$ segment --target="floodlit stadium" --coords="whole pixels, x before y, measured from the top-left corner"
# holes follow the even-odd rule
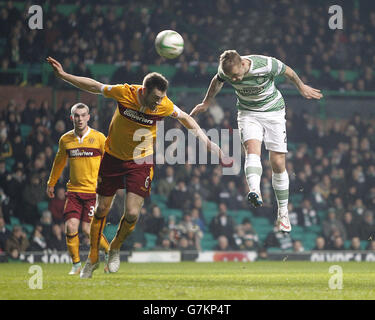
[[[187,300],[373,300],[375,283],[375,108],[375,4],[370,1],[349,0],[332,3],[325,1],[228,0],[98,1],[0,1],[0,300]],[[223,305],[213,304],[212,314],[230,315]],[[160,310],[144,309],[138,309],[145,315],[157,315]],[[190,307],[191,314],[201,313]]]

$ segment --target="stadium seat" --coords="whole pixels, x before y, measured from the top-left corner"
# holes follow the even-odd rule
[[[166,196],[158,194],[152,194],[151,197],[151,201],[154,202],[161,202],[166,203],[167,199]]]
[[[78,6],[74,4],[60,4],[56,5],[56,7],[57,12],[58,12],[66,17],[70,15],[70,14],[75,12],[78,8]]]
[[[361,241],[360,242],[360,247],[362,250],[366,250],[366,248],[369,243],[369,241],[363,240]]]
[[[12,169],[15,162],[15,159],[11,157],[5,159],[6,169],[7,171],[12,172]]]
[[[16,217],[10,217],[10,223],[12,227],[15,225],[20,225],[20,220]]]
[[[209,222],[216,216],[218,212],[217,209],[203,209],[202,212],[203,210],[203,215],[207,223],[211,223]]]
[[[41,214],[43,211],[48,209],[48,202],[46,201],[41,201],[37,203],[38,212]]]
[[[22,124],[20,125],[21,137],[24,139],[22,140],[26,140],[26,139],[30,133],[32,129],[32,127],[28,125]]]
[[[22,224],[23,229],[24,229],[29,236],[33,233],[34,229],[34,226],[30,224]]]
[[[168,79],[172,79],[175,74],[177,70],[176,71],[176,67],[169,65],[149,65],[149,68],[150,72],[157,72],[162,74]]]
[[[301,202],[303,198],[303,195],[298,193],[294,194],[291,194],[290,197],[290,201],[292,202],[293,206],[298,207]]]
[[[322,230],[322,226],[320,225],[311,225],[313,226],[305,227],[305,230],[308,232],[313,232],[317,234],[319,234]]]
[[[254,226],[259,225],[267,225],[265,226],[271,225],[269,220],[267,218],[263,217],[253,217],[252,219],[252,223]]]
[[[93,74],[93,78],[97,79],[103,76],[107,77],[110,79],[111,78],[113,73],[117,70],[118,67],[116,65],[110,64],[90,64],[92,65],[88,65],[88,67],[92,73]]]
[[[183,214],[182,210],[176,209],[171,209],[165,208],[167,209],[162,210],[162,214],[166,219],[170,216],[175,216],[177,221],[182,218]]]
[[[146,248],[151,249],[152,249],[156,246],[157,236],[157,235],[150,233],[145,232],[144,234],[146,239]]]

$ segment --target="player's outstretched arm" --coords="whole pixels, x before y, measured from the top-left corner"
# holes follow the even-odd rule
[[[190,112],[190,116],[195,116],[201,112],[205,112],[212,103],[213,99],[219,92],[222,88],[223,86],[223,82],[222,82],[217,79],[217,75],[215,75],[211,81],[205,97],[201,103],[195,106],[195,108]]]
[[[321,99],[323,96],[320,90],[316,89],[304,84],[300,78],[298,76],[295,71],[288,66],[286,66],[285,75],[288,78],[292,81],[299,91],[300,92],[302,96],[308,99]]]
[[[100,94],[103,84],[95,80],[90,78],[77,76],[67,73],[64,71],[62,66],[58,61],[51,57],[48,57],[46,60],[52,67],[56,76],[69,83],[83,90],[96,94]]]
[[[196,121],[189,115],[181,110],[177,118],[180,123],[197,137],[204,142],[208,150],[218,155],[221,165],[225,167],[231,167],[233,164],[233,159],[226,157],[220,147],[209,139],[205,133],[202,130]]]

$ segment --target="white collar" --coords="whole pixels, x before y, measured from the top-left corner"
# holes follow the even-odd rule
[[[86,133],[81,137],[79,137],[76,133],[74,129],[73,130],[74,134],[77,138],[79,143],[83,143],[85,137],[90,133],[91,129],[89,126],[88,129]]]

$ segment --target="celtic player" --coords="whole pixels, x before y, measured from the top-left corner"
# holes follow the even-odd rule
[[[275,76],[284,75],[292,81],[304,98],[311,99],[319,99],[323,97],[320,91],[304,84],[295,72],[276,58],[259,55],[240,56],[235,50],[227,50],[220,57],[218,72],[212,79],[204,100],[193,109],[190,115],[194,116],[207,110],[214,98],[222,88],[225,81],[233,86],[237,97],[238,119],[238,125],[240,132],[241,140],[246,152],[245,166],[244,170],[249,188],[248,201],[255,207],[260,207],[263,203],[260,191],[260,183],[262,171],[261,158],[261,145],[264,140],[265,147],[269,152],[269,157],[272,170],[272,183],[278,204],[278,214],[277,218],[280,231],[291,232],[291,227],[287,211],[289,192],[289,179],[285,164],[285,156],[287,152],[287,145],[285,111],[285,101],[274,83]]]

